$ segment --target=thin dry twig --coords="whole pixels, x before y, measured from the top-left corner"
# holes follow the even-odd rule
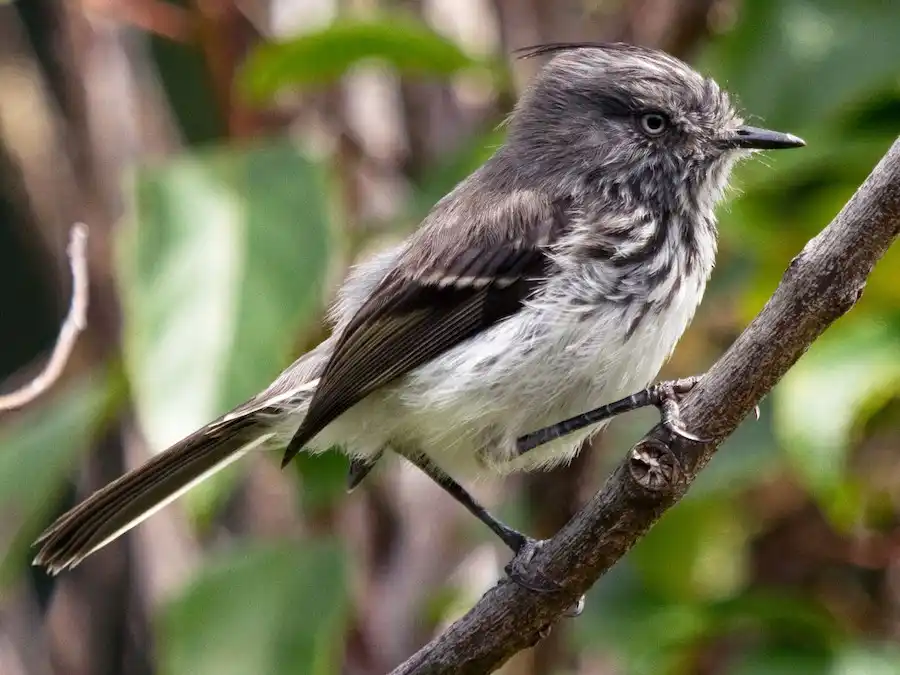
[[[85,329],[89,295],[88,271],[86,246],[88,234],[88,227],[82,223],[76,223],[71,229],[69,245],[67,251],[71,267],[73,283],[72,295],[68,313],[60,331],[50,359],[41,373],[22,387],[5,395],[0,395],[0,412],[22,407],[34,400],[48,389],[60,376],[71,355],[78,336]]]
[[[681,417],[687,429],[712,442],[696,443],[674,436],[659,424],[631,449],[591,502],[537,552],[531,564],[561,585],[559,593],[536,594],[506,581],[488,591],[474,608],[395,670],[392,675],[429,674],[479,675],[495,670],[516,653],[535,644],[551,625],[641,538],[666,510],[679,501],[722,443],[828,326],[852,308],[859,298],[875,265],[900,235],[900,137],[833,221],[792,261],[775,292],[761,312],[681,404]]]

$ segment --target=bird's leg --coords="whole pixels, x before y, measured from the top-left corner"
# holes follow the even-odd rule
[[[526,547],[530,538],[499,520],[489,512],[464,488],[426,456],[422,454],[404,454],[405,457],[449,494],[496,534],[513,553],[517,554]]]
[[[540,540],[536,540],[518,531],[502,522],[485,509],[470,493],[425,455],[401,453],[409,461],[422,471],[478,519],[492,530],[514,554],[514,558],[505,568],[506,573],[513,582],[531,591],[542,593],[559,591],[559,585],[538,571],[530,570],[529,565],[534,555],[544,543]],[[567,616],[576,617],[583,611],[584,601],[582,596],[574,606],[567,611]]]
[[[679,397],[687,393],[700,381],[700,377],[696,376],[677,380],[660,382],[632,395],[523,436],[517,440],[517,448],[520,455],[546,443],[588,426],[637,409],[651,405],[661,409],[662,423],[674,434],[695,442],[707,442],[711,439],[702,439],[684,429],[680,419],[678,404]]]

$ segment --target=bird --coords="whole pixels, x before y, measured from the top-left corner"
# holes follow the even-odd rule
[[[331,335],[288,367],[266,389],[88,497],[49,526],[38,539],[35,562],[53,575],[76,565],[209,476],[256,448],[285,449],[282,467],[299,452],[343,451],[350,457],[349,488],[361,483],[386,452],[396,453],[418,467],[500,537],[517,558],[542,543],[497,520],[453,476],[477,477],[547,469],[570,461],[616,412],[650,403],[661,407],[659,396],[629,397],[650,387],[693,318],[714,266],[717,248],[716,206],[723,198],[735,163],[757,151],[802,147],[806,143],[794,135],[747,125],[727,91],[682,61],[662,51],[621,43],[553,43],[520,50],[522,58],[547,58],[506,118],[506,139],[482,165],[433,206],[418,228],[401,242],[351,267],[328,313]],[[617,401],[605,414],[561,427],[558,422]],[[528,582],[521,565],[506,570],[525,586],[546,591],[545,584]],[[694,438],[673,413],[663,421],[687,438]]]

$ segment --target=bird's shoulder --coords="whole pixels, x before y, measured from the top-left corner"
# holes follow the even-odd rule
[[[488,279],[469,279],[472,268],[489,268],[493,265],[502,266],[502,261],[489,259],[491,255],[500,251],[538,251],[554,244],[565,234],[571,222],[572,197],[555,195],[538,189],[509,188],[505,190],[471,189],[454,192],[437,204],[410,240],[406,249],[395,265],[399,275],[414,281],[447,285],[454,278],[460,285],[484,283]],[[441,272],[446,272],[449,278],[440,278]]]
[[[496,299],[505,289],[511,302],[520,302],[523,290],[511,287],[544,275],[550,250],[565,236],[574,221],[572,217],[573,198],[566,196],[556,196],[536,189],[476,190],[465,191],[465,184],[436,205],[419,228],[407,241],[379,281],[371,287],[366,298],[346,320],[347,327],[360,324],[376,315],[396,315],[427,308],[436,311],[457,305],[472,295],[486,293]]]

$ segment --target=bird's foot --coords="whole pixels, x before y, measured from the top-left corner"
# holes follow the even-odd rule
[[[651,401],[660,411],[662,425],[672,434],[696,443],[707,443],[714,439],[703,438],[691,433],[685,428],[681,419],[679,404],[681,397],[690,392],[699,382],[701,378],[696,376],[685,378],[660,382],[650,387]]]
[[[524,537],[513,558],[504,569],[509,579],[521,587],[536,593],[553,593],[562,590],[561,586],[555,581],[547,576],[532,564],[534,556],[544,545],[544,540],[538,540],[528,537]],[[574,605],[566,610],[565,616],[571,618],[579,616],[583,611],[586,599],[582,595]]]
[[[682,396],[690,392],[700,382],[701,376],[694,376],[676,380],[660,382],[650,388],[652,399],[661,412],[663,425],[673,434],[694,442],[703,443],[712,442],[713,438],[702,438],[686,430],[683,425],[680,417],[679,402]],[[760,407],[755,404],[754,409],[755,420],[760,421]]]

